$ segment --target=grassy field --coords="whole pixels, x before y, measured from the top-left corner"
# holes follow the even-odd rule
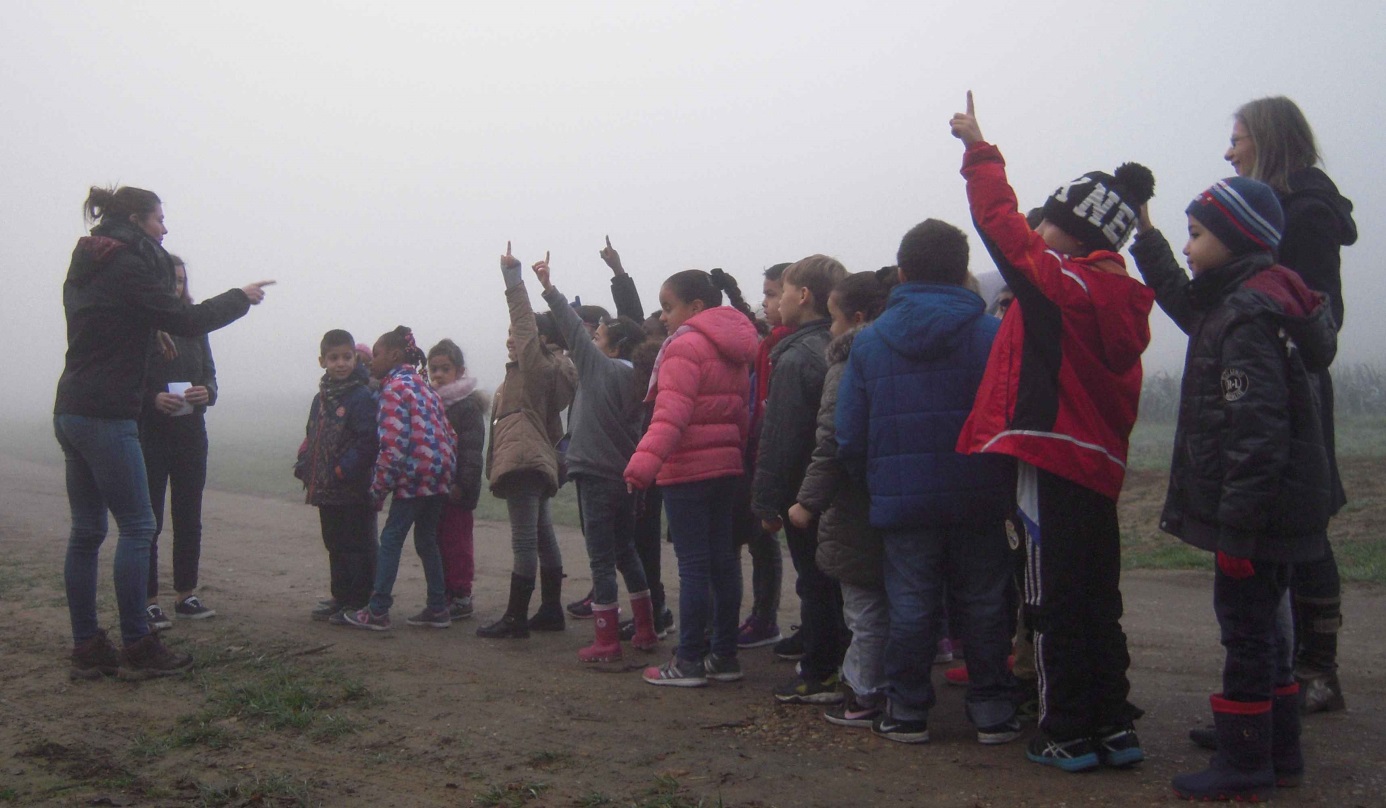
[[[210,440],[209,485],[218,489],[293,501],[302,499],[302,485],[292,476],[291,467],[302,436],[307,403],[268,398],[241,401],[228,398],[207,417]],[[1386,583],[1386,545],[1375,526],[1386,524],[1386,416],[1339,417],[1337,441],[1341,469],[1350,501],[1329,528],[1344,580]],[[1174,431],[1173,423],[1140,422],[1131,439],[1130,473],[1120,506],[1126,567],[1131,568],[1182,569],[1207,568],[1208,554],[1194,550],[1157,529],[1160,509],[1163,502]],[[0,423],[5,451],[25,459],[56,464],[62,459],[46,419],[10,419]],[[563,487],[551,503],[556,523],[576,527],[578,518],[574,487]],[[503,521],[507,518],[504,502],[484,492],[476,514],[479,519]]]

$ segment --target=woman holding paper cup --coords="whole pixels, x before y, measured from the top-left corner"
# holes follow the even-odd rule
[[[196,594],[201,544],[201,507],[206,478],[208,443],[204,419],[206,408],[215,404],[218,392],[214,362],[207,335],[194,338],[171,336],[173,356],[157,350],[150,357],[140,421],[140,436],[156,528],[149,547],[147,622],[155,631],[172,627],[172,621],[159,605],[158,540],[164,526],[165,494],[169,495],[173,537],[172,546],[173,580],[176,597],[174,612],[179,618],[202,619],[216,615]],[[175,275],[175,295],[188,304],[192,303],[183,259],[169,254]]]
[[[78,240],[62,289],[68,341],[64,370],[58,383],[54,415],[54,433],[64,453],[71,524],[64,574],[73,640],[70,674],[73,679],[98,679],[107,674],[136,679],[179,674],[191,666],[192,657],[167,649],[148,625],[145,607],[150,543],[156,527],[138,428],[146,366],[159,332],[195,338],[239,319],[264,298],[267,280],[230,290],[193,306],[174,294],[174,270],[160,242],[167,232],[160,198],[149,190],[128,187],[92,188],[83,206],[87,221],[96,224],[89,235]],[[99,624],[96,599],[100,548],[107,534],[109,511],[120,531],[115,552],[115,588],[122,647],[113,644]]]

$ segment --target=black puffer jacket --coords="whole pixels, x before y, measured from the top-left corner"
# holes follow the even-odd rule
[[[1325,295],[1311,291],[1295,273],[1274,263],[1269,253],[1247,256],[1189,280],[1177,264],[1164,237],[1155,230],[1138,237],[1130,249],[1147,284],[1155,290],[1159,304],[1189,336],[1168,493],[1160,528],[1199,548],[1239,557],[1280,562],[1302,562],[1323,556],[1330,505],[1330,473],[1319,409],[1318,388],[1313,374],[1327,367],[1336,352],[1336,332]]]
[[[826,352],[827,366],[816,427],[817,446],[798,492],[798,503],[819,517],[815,562],[824,573],[842,582],[861,587],[883,588],[883,545],[878,533],[870,525],[870,497],[864,485],[854,482],[837,456],[835,416],[839,387],[858,328],[833,339]]]
[[[102,418],[135,419],[140,413],[147,358],[153,349],[156,329],[186,337],[197,337],[224,326],[247,314],[250,304],[246,295],[237,288],[192,306],[174,295],[171,266],[163,248],[129,223],[102,224],[77,243],[63,288],[68,344],[64,371],[59,380],[54,413]]]
[[[815,425],[827,369],[826,348],[831,339],[829,319],[823,318],[803,324],[779,343],[771,354],[772,374],[758,450],[752,496],[752,511],[762,519],[772,519],[780,516],[794,503],[815,446]]]

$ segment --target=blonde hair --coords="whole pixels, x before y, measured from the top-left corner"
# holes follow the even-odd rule
[[[1291,99],[1282,96],[1257,99],[1242,105],[1234,115],[1246,128],[1256,149],[1255,165],[1251,168],[1250,178],[1266,183],[1281,193],[1289,193],[1289,174],[1318,164],[1320,157],[1313,132],[1301,110]]]

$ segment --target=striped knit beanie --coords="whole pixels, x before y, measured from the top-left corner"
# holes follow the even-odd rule
[[[1186,209],[1186,213],[1204,226],[1235,255],[1263,252],[1275,253],[1280,242],[1284,225],[1284,215],[1277,196],[1271,187],[1258,181],[1240,177],[1231,177],[1218,182],[1196,197]]]

